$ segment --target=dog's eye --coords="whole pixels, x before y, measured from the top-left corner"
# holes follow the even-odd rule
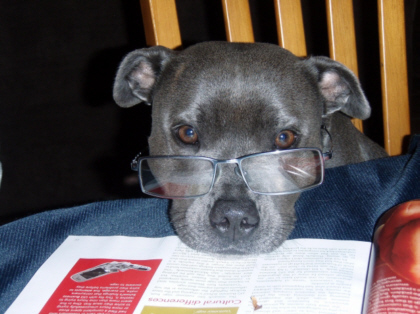
[[[277,148],[281,149],[285,149],[289,148],[295,143],[296,139],[296,135],[293,131],[289,130],[282,130],[277,136],[275,140],[275,144]]]
[[[198,135],[192,126],[185,125],[178,128],[178,136],[181,141],[186,144],[196,144],[198,141]]]

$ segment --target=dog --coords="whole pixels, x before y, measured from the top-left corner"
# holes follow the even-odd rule
[[[325,162],[325,167],[333,167],[388,156],[381,147],[366,137],[353,126],[350,117],[364,120],[370,116],[370,106],[364,95],[358,80],[348,68],[326,57],[299,58],[288,51],[273,44],[208,42],[194,45],[182,51],[175,51],[159,46],[136,50],[128,54],[120,64],[114,83],[113,98],[120,107],[130,107],[140,103],[152,104],[152,128],[148,142],[151,155],[175,155],[202,156],[223,160],[231,159],[256,153],[307,147],[315,147],[323,151],[330,150],[333,141],[333,157]],[[226,164],[218,167],[217,179],[210,192],[200,197],[173,200],[170,209],[170,217],[177,234],[184,243],[197,250],[214,253],[229,254],[257,254],[269,252],[280,246],[287,238],[293,229],[296,221],[294,206],[300,192],[283,195],[266,195],[252,192],[234,170],[235,165]]]

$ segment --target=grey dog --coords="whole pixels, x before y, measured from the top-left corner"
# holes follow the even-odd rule
[[[288,51],[272,44],[254,44],[209,42],[195,45],[178,52],[160,46],[132,51],[124,58],[117,72],[113,93],[116,103],[122,107],[130,107],[142,102],[152,106],[152,130],[148,141],[151,155],[176,155],[203,156],[219,159],[230,159],[261,152],[304,147],[315,147],[325,152],[331,147],[331,137],[334,143],[333,157],[326,161],[325,167],[333,167],[387,156],[385,151],[358,131],[351,122],[350,117],[365,119],[370,116],[370,107],[354,74],[345,66],[326,57],[299,58]],[[294,207],[300,193],[284,195],[264,195],[253,193],[234,171],[234,165],[224,164],[219,170],[218,179],[209,193],[201,197],[173,200],[170,209],[172,223],[181,240],[194,249],[216,253],[239,254],[256,254],[272,251],[284,242],[293,229],[296,221]],[[321,126],[325,126],[331,136],[321,130]]]

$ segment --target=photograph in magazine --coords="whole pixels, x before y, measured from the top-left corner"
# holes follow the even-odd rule
[[[408,313],[420,313],[420,200],[413,200],[399,205],[386,212],[381,218],[378,223],[374,238],[375,252],[375,262],[369,290],[369,301],[367,305],[367,312],[370,314],[392,311]]]
[[[57,288],[39,314],[58,313],[129,313],[133,312],[153,276],[161,261],[159,260],[136,261],[99,259],[79,259],[75,265]]]

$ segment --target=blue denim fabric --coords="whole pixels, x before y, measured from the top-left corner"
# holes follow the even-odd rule
[[[18,295],[36,271],[65,239],[69,235],[92,235],[103,236],[118,235],[156,237],[174,235],[167,213],[169,202],[161,199],[132,199],[104,202],[100,202],[72,208],[60,209],[34,215],[0,227],[0,313],[4,312]],[[290,238],[317,238],[363,240],[370,241],[375,223],[383,212],[400,203],[414,199],[420,199],[420,136],[413,137],[410,154],[402,156],[385,158],[326,170],[326,179],[323,185],[315,189],[304,192],[296,204],[296,209],[298,220],[297,225]]]

